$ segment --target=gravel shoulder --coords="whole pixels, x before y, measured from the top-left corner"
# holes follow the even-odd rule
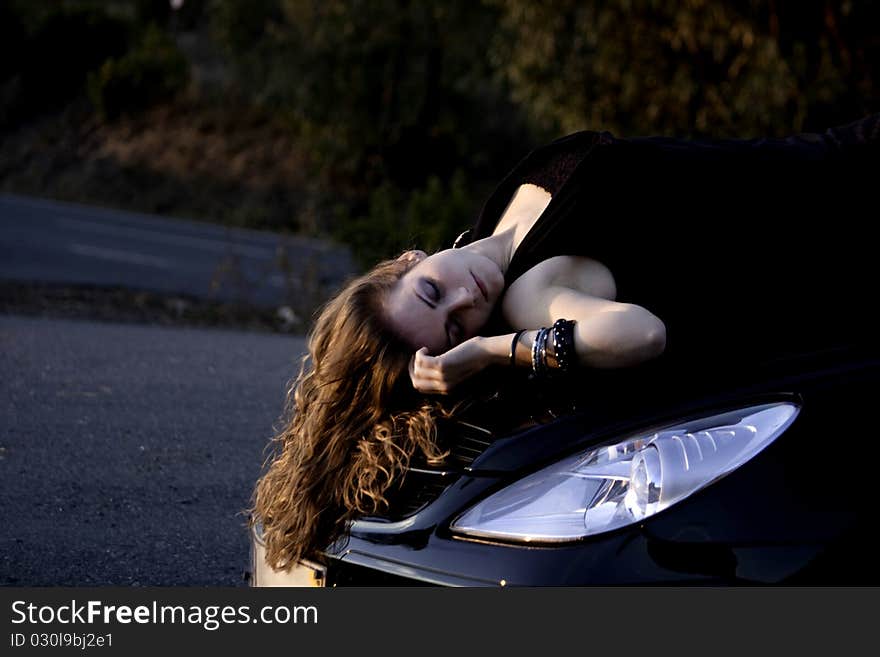
[[[148,290],[139,290],[123,287],[61,284],[0,280],[0,314],[61,319],[83,319],[110,322],[175,327],[223,328],[267,333],[302,334],[305,329],[302,319],[280,309],[202,299],[187,294],[164,294]]]

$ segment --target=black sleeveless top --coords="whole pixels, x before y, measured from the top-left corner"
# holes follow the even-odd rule
[[[619,138],[605,132],[577,132],[532,151],[504,178],[486,202],[468,238],[473,241],[491,235],[516,188],[528,181],[543,187],[553,195],[548,206],[520,244],[505,276],[509,284],[537,263],[556,255],[584,255],[602,261],[616,277],[619,301],[641,304],[659,316],[667,325],[667,354],[749,354],[795,350],[833,342],[847,342],[875,333],[864,312],[876,297],[877,276],[873,240],[880,141],[880,114],[817,134],[801,134],[779,139],[682,140],[665,137]]]

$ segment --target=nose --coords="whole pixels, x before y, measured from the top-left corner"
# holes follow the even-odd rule
[[[449,306],[451,311],[472,307],[476,304],[475,294],[463,286],[457,289],[450,297],[450,302]]]

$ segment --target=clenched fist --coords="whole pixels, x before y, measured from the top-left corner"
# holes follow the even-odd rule
[[[430,355],[425,347],[418,350],[410,361],[409,373],[413,386],[421,392],[432,394],[446,394],[463,381],[476,374],[492,363],[494,357],[490,344],[491,338],[476,336],[465,341],[446,352],[435,356]]]

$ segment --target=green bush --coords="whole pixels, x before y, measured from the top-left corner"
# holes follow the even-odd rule
[[[458,169],[447,183],[432,175],[424,186],[411,191],[403,190],[386,181],[374,189],[370,195],[367,211],[353,216],[347,216],[347,209],[340,206],[338,211],[336,237],[350,246],[360,267],[368,267],[383,259],[389,258],[409,248],[418,248],[430,252],[449,247],[458,234],[472,225],[476,217],[477,202],[467,185],[464,173]]]
[[[138,46],[123,56],[106,60],[97,72],[89,75],[88,86],[89,96],[100,116],[106,120],[111,120],[122,114],[135,112],[173,96],[185,87],[189,78],[188,62],[168,35],[155,26],[149,26]]]

